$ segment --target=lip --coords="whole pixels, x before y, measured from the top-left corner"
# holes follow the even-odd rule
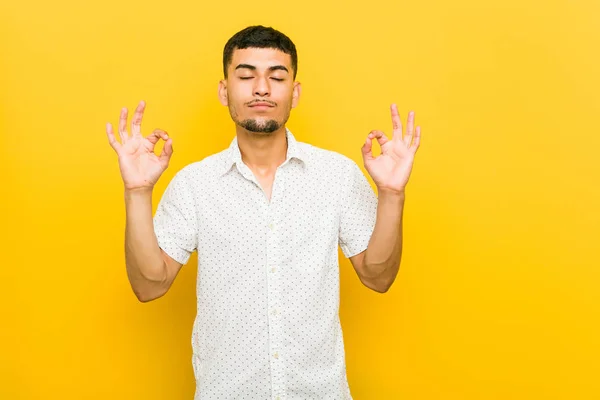
[[[269,108],[274,107],[270,104],[265,102],[256,102],[258,103],[254,103],[249,107],[256,108]]]

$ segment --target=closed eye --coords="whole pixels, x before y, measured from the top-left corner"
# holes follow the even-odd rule
[[[254,79],[252,78],[254,77],[239,77],[239,79],[244,80]],[[279,78],[272,77],[270,78],[277,81],[281,81],[285,80],[283,78]]]

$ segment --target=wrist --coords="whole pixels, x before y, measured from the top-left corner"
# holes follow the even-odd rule
[[[406,195],[405,187],[399,190],[394,190],[386,188],[379,188],[378,186],[378,195],[379,199],[383,198],[392,200],[396,200],[401,201],[405,199]]]
[[[153,187],[145,187],[129,188],[125,187],[124,192],[124,194],[126,198],[139,197],[144,197],[150,195],[152,195],[153,189]]]

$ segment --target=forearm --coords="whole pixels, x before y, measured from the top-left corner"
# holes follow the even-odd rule
[[[393,193],[379,191],[377,213],[375,227],[365,254],[364,263],[370,277],[380,282],[384,285],[391,285],[395,278],[399,269],[402,252],[402,225],[403,211],[405,196],[405,192]]]
[[[136,191],[129,191],[125,190],[126,217],[125,246],[125,252],[127,273],[133,290],[139,298],[155,297],[162,292],[164,284],[167,280],[167,269],[154,231],[152,215],[152,190]]]

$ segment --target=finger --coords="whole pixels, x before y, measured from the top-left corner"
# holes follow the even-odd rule
[[[415,151],[419,148],[421,133],[420,126],[417,126],[416,129],[416,133],[413,144],[412,143],[411,148]]]
[[[393,126],[393,136],[392,140],[401,140],[402,138],[402,125],[397,106],[396,104],[392,104],[391,107],[391,115]]]
[[[409,147],[410,147],[412,139],[413,139],[414,125],[414,115],[415,115],[414,111],[410,111],[408,117],[407,128],[405,137],[403,139],[404,143]]]
[[[166,141],[169,139],[167,132],[161,129],[155,129],[150,135],[145,138],[153,144],[155,144],[160,140],[158,139],[162,139]]]
[[[381,131],[377,130],[374,130],[370,132],[369,137],[371,139],[377,139],[378,142],[380,146],[382,146],[389,141],[388,137]]]
[[[120,151],[121,145],[116,139],[113,130],[111,123],[107,123],[106,126],[106,130],[109,142],[111,146],[117,153]]]
[[[171,156],[173,152],[172,141],[173,140],[169,138],[165,143],[162,150],[160,156],[159,154],[159,159],[163,164],[165,168],[168,166]]]
[[[126,143],[129,137],[126,129],[127,121],[127,116],[128,112],[127,108],[123,107],[121,111],[119,121],[119,132],[121,139],[121,143],[124,144]]]
[[[361,149],[362,155],[363,153],[363,158],[365,161],[374,159],[372,152],[372,139],[369,135],[366,140]]]
[[[131,128],[132,136],[141,136],[141,126],[143,115],[143,114],[145,107],[145,103],[144,101],[140,101],[135,111],[133,118],[132,117]]]

